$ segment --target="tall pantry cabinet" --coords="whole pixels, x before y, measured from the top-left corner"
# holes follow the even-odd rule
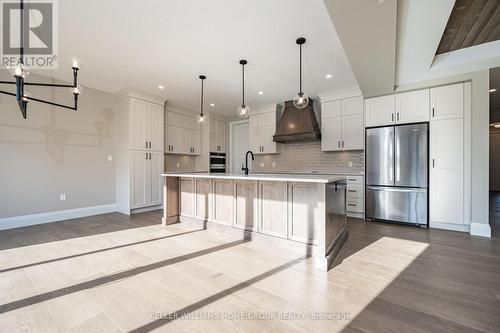
[[[464,196],[469,192],[464,189],[466,182],[464,168],[466,160],[464,154],[466,141],[464,124],[470,123],[464,121],[464,115],[470,114],[471,102],[471,82],[465,82],[452,85],[430,88],[430,130],[429,159],[430,163],[429,192],[429,226],[457,230],[467,230],[466,225],[469,223],[464,209],[466,201]]]
[[[125,214],[130,214],[135,210],[145,210],[156,207],[162,204],[162,179],[161,174],[164,168],[164,110],[163,101],[160,97],[136,91],[127,90],[117,94],[117,189],[116,194],[117,210]]]

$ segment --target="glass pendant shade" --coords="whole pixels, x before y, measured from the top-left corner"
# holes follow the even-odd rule
[[[300,109],[304,109],[309,103],[309,99],[307,95],[303,93],[299,93],[293,100],[293,104],[295,108]]]
[[[238,107],[237,112],[238,117],[243,118],[247,118],[249,115],[249,111],[250,111],[249,107],[245,105],[242,105]]]
[[[83,91],[81,86],[79,85],[75,87],[70,89],[73,94],[76,95],[81,95]]]
[[[200,124],[204,123],[205,119],[205,115],[199,114],[197,117],[198,124],[199,122]]]

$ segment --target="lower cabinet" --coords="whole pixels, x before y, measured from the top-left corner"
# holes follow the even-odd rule
[[[258,185],[257,181],[235,181],[235,221],[234,226],[245,230],[256,231],[257,223],[256,224],[258,208]]]
[[[289,239],[305,243],[316,244],[318,239],[319,226],[322,222],[319,210],[318,204],[320,200],[318,186],[317,184],[297,183],[289,183],[288,197],[289,205]]]
[[[259,187],[260,206],[259,223],[259,231],[262,233],[283,238],[287,238],[287,220],[288,215],[287,208],[287,182],[277,182],[261,181]]]
[[[213,205],[214,209],[213,214],[213,222],[222,224],[227,225],[233,226],[234,212],[234,180],[217,179],[213,179],[213,196],[214,200]]]
[[[163,152],[157,152],[137,150],[130,151],[131,179],[131,209],[146,207],[151,206],[162,204],[163,182],[161,175],[163,171]]]
[[[199,178],[195,180],[195,218],[205,221],[209,220],[210,216],[210,199],[209,201],[211,190],[211,183],[209,179]]]
[[[195,182],[193,178],[181,178],[179,182],[180,192],[180,215],[188,217],[194,217],[195,203],[195,194],[194,189],[195,191],[194,182]]]

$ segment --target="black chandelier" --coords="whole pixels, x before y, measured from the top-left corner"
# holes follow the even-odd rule
[[[38,83],[26,82],[25,79],[28,73],[27,69],[24,63],[24,1],[20,0],[20,37],[19,60],[15,67],[11,68],[11,72],[15,79],[15,81],[0,81],[0,84],[16,84],[16,93],[9,92],[0,90],[0,93],[16,97],[20,110],[24,119],[27,119],[27,109],[28,101],[34,101],[77,111],[78,101],[78,97],[81,92],[78,82],[77,74],[79,69],[78,63],[75,60],[72,65],[73,77],[73,84],[60,84]],[[40,99],[30,96],[26,93],[24,87],[26,86],[40,86],[60,88],[71,88],[74,98],[74,106],[69,106]]]

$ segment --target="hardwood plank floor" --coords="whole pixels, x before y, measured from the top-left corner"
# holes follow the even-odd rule
[[[256,332],[438,332],[500,332],[500,240],[494,227],[493,239],[473,237],[463,233],[423,229],[349,219],[350,236],[328,274],[315,270],[311,259],[279,242],[245,238],[242,232],[235,229],[230,231],[177,224],[164,227],[160,225],[161,212],[147,212],[130,217],[115,213],[0,232],[0,332]],[[500,199],[492,198],[492,222],[500,222]]]

